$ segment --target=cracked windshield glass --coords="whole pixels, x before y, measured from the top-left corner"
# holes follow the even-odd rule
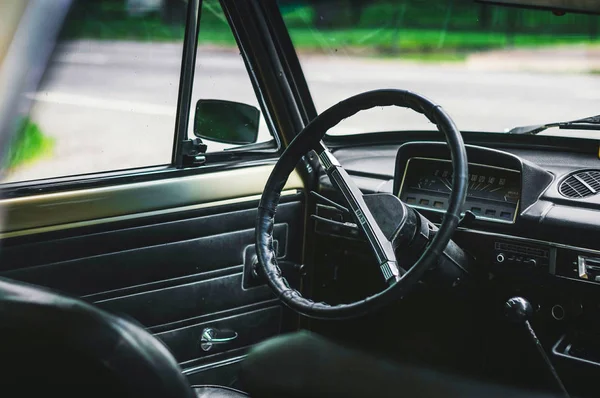
[[[465,0],[418,0],[376,1],[354,0],[309,1],[279,0],[279,6],[297,52],[318,113],[352,95],[369,90],[383,88],[407,89],[425,95],[444,107],[462,131],[504,132],[513,127],[571,120],[600,114],[600,65],[599,16],[573,14],[557,15],[550,11],[502,7]],[[330,134],[353,134],[369,132],[408,130],[430,130],[435,127],[428,123],[423,116],[409,110],[378,108],[357,114],[330,130]],[[541,134],[599,137],[592,131],[548,129]]]
[[[16,182],[171,164],[187,5],[186,0],[80,0],[74,1],[66,18],[56,47],[37,91],[25,94],[33,102],[28,117],[23,120],[10,148],[4,182]],[[218,0],[203,0],[193,88],[189,130],[189,137],[193,138],[194,107],[198,99],[215,99],[239,102],[260,108],[253,87],[231,30]],[[261,114],[258,142],[270,141],[272,137]],[[209,153],[234,146],[205,140]]]

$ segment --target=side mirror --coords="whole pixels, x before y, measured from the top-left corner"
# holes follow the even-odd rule
[[[260,110],[253,106],[236,102],[220,100],[202,100],[197,101],[194,122],[194,135],[200,138],[222,143],[240,145],[256,143],[259,129]]]

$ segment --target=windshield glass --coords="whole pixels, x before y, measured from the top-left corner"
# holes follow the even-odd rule
[[[570,120],[600,114],[600,17],[580,14],[557,15],[549,11],[502,7],[478,3],[472,0],[397,0],[393,1],[339,0],[310,1],[280,0],[279,6],[297,52],[318,113],[348,97],[364,91],[383,88],[401,88],[423,94],[444,107],[462,131],[504,132],[515,126]],[[370,132],[408,130],[431,130],[433,126],[421,115],[404,109],[378,108],[353,116],[331,130],[330,134],[352,134]],[[600,132],[550,129],[541,134],[599,137]]]

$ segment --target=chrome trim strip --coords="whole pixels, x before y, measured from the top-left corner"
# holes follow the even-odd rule
[[[576,174],[572,174],[572,176],[587,188],[593,193],[591,194],[596,194],[597,192],[597,191],[581,178]],[[564,182],[568,184],[565,178],[565,180]],[[573,188],[576,192],[577,190]]]
[[[585,257],[580,255],[578,257],[578,274],[579,278],[584,279],[588,279],[588,275],[586,271],[586,268]]]
[[[5,222],[0,231],[0,238],[10,237],[103,223],[221,205],[259,199],[273,166],[266,165],[191,176],[64,192],[0,200],[0,208],[4,211]],[[290,174],[284,189],[288,195],[304,187],[298,172]]]
[[[213,202],[202,203],[195,205],[152,211],[141,213],[130,214],[123,216],[101,218],[93,220],[75,222],[73,223],[54,225],[47,227],[34,228],[11,232],[6,232],[0,233],[0,239],[13,238],[19,236],[38,234],[46,232],[60,231],[66,229],[85,227],[93,225],[105,224],[111,222],[134,220],[138,218],[149,217],[186,211],[202,209],[206,209],[211,207],[222,206],[259,200],[262,195],[254,195],[238,198],[230,199]],[[281,191],[281,196],[287,196],[294,195],[298,193],[297,189]]]
[[[247,354],[242,355],[216,362],[213,362],[190,368],[185,369],[181,372],[185,375],[202,371],[204,370],[216,368],[233,364],[241,361],[245,359]]]
[[[200,209],[226,205],[246,202],[260,200],[261,195],[254,195],[244,197],[212,202],[208,202],[194,205],[167,209],[121,216],[111,217],[71,223],[55,225],[47,227],[34,228],[10,232],[0,233],[0,239],[43,233],[88,226],[103,224],[113,222],[124,221],[147,217],[155,216]],[[288,196],[297,194],[299,190],[295,189],[291,190],[282,191],[281,196]]]
[[[411,160],[427,160],[441,162],[452,163],[452,160],[424,157],[411,157],[407,161],[399,190],[396,195],[399,199],[402,191]],[[517,216],[520,203],[520,198],[516,203],[514,215],[512,221],[498,219],[482,216],[475,215],[476,219],[486,221],[505,224],[514,224]],[[470,165],[507,171],[520,174],[520,171],[496,166],[468,162],[468,165]],[[426,210],[438,213],[446,214],[446,210],[440,210],[433,208],[417,205],[406,204],[406,205],[416,209]]]

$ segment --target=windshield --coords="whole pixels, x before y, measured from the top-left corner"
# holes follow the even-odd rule
[[[557,15],[549,11],[502,7],[477,3],[472,0],[404,0],[369,2],[365,0],[296,1],[280,0],[279,7],[297,52],[318,113],[348,97],[367,90],[389,88],[407,89],[424,95],[443,106],[462,131],[505,132],[511,127],[576,119],[600,113],[600,16],[575,14]],[[379,108],[360,113],[346,120],[328,132],[332,135],[405,130],[430,130],[434,127],[423,116],[411,111],[394,108]],[[600,132],[550,129],[541,134],[599,137]]]

